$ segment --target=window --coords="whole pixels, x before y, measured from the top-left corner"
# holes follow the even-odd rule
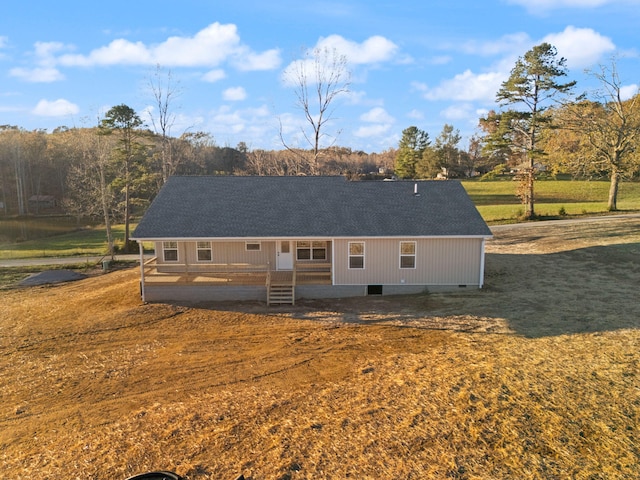
[[[202,242],[198,241],[196,246],[197,250],[197,260],[203,262],[212,260],[212,249],[211,242]]]
[[[348,246],[349,250],[349,269],[364,269],[364,260],[365,246],[364,242],[349,242]]]
[[[164,241],[163,244],[163,258],[165,262],[178,262],[178,249],[177,242],[173,241]]]
[[[400,269],[416,269],[416,242],[400,242]]]
[[[261,249],[261,243],[259,242],[246,242],[245,245],[245,250],[248,251],[260,251]]]
[[[327,245],[325,241],[298,241],[296,244],[296,256],[297,260],[326,260],[327,256]]]

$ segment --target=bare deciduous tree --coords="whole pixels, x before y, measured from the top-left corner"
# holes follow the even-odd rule
[[[155,70],[148,82],[150,91],[154,100],[154,109],[157,109],[157,113],[149,112],[149,116],[155,133],[160,136],[161,142],[161,148],[162,178],[164,183],[175,171],[176,165],[174,160],[171,130],[175,123],[176,117],[171,111],[174,99],[181,94],[178,82],[174,80],[171,70],[166,71],[158,64]]]
[[[111,178],[109,174],[110,164],[110,154],[113,148],[113,139],[100,133],[98,128],[80,129],[74,133],[74,144],[69,146],[70,151],[75,151],[76,160],[70,168],[67,175],[69,194],[64,203],[67,210],[75,212],[79,216],[99,214],[103,216],[106,231],[108,254],[113,260],[114,250],[114,240],[112,230],[112,221],[114,201],[114,193],[110,186]]]
[[[590,72],[600,83],[600,88],[591,95],[596,101],[590,101],[583,98],[579,101],[566,104],[563,113],[563,126],[585,139],[588,146],[587,151],[577,159],[573,167],[588,172],[606,173],[610,179],[610,186],[608,198],[608,210],[613,211],[617,210],[617,196],[620,182],[625,175],[634,172],[639,168],[640,162],[637,146],[640,139],[640,93],[637,88],[633,97],[627,99],[623,98],[623,86],[617,70],[615,60],[612,60],[611,67],[601,66],[600,72]]]
[[[338,137],[339,131],[332,135],[326,131],[328,123],[332,120],[336,101],[338,97],[349,92],[350,78],[346,56],[338,53],[337,49],[323,48],[317,48],[306,52],[303,59],[293,62],[283,74],[285,83],[293,86],[296,98],[295,106],[303,112],[306,127],[302,126],[300,130],[312,153],[311,158],[307,161],[310,174],[318,174],[318,158],[322,149],[333,145]],[[282,124],[280,123],[280,138],[284,147],[298,156],[304,153],[305,149],[293,148],[286,139]],[[331,138],[325,145],[324,138]]]

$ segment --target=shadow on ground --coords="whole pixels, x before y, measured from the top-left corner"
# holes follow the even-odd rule
[[[299,299],[295,306],[271,306],[258,302],[223,302],[200,307],[321,321],[360,324],[380,324],[475,333],[512,334],[531,338],[580,333],[610,331],[631,328],[640,328],[640,302],[637,297],[640,284],[640,243],[592,247],[546,254],[487,254],[484,289],[470,289],[452,293],[436,293],[406,296],[373,296],[344,299],[310,300]]]

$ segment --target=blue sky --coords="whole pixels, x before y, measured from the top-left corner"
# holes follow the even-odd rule
[[[593,77],[584,73],[615,62],[627,95],[637,92],[640,81],[640,0],[418,0],[394,2],[385,0],[324,1],[258,0],[183,0],[179,1],[113,0],[108,2],[24,0],[5,2],[0,20],[0,124],[16,125],[29,130],[90,126],[113,105],[128,104],[151,126],[148,115],[153,115],[153,96],[148,84],[158,65],[170,73],[178,94],[170,104],[174,118],[171,135],[200,131],[210,133],[218,145],[236,146],[241,140],[251,148],[280,149],[279,124],[290,144],[306,147],[299,133],[303,115],[295,106],[295,94],[282,77],[288,66],[302,58],[305,49],[328,46],[346,56],[351,77],[350,91],[336,100],[332,121],[324,131],[338,135],[336,144],[368,152],[378,152],[397,146],[402,130],[414,124],[435,139],[445,123],[458,128],[465,139],[476,131],[478,118],[496,107],[495,94],[518,58],[535,45],[545,41],[553,44],[567,61],[571,79],[577,80],[579,92],[593,88]]]

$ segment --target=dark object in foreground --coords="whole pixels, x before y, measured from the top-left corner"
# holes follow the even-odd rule
[[[127,480],[184,480],[180,476],[172,472],[164,471],[157,471],[153,472],[149,472],[141,474],[135,475],[126,479]]]
[[[172,472],[164,471],[155,471],[136,475],[128,478],[125,480],[184,480],[183,478],[176,474]],[[235,480],[245,480],[245,477],[243,475],[239,475]]]

